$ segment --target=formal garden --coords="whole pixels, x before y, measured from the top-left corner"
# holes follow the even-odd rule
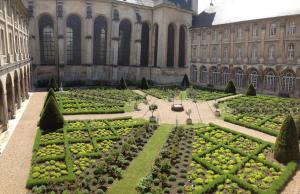
[[[31,193],[60,193],[67,194],[71,193],[82,194],[94,193],[98,194],[107,193],[111,194],[120,193],[158,194],[177,193],[199,194],[204,193],[259,193],[280,193],[297,169],[299,157],[299,146],[298,137],[300,130],[299,116],[300,112],[300,100],[257,95],[254,87],[250,85],[246,94],[236,96],[235,86],[230,82],[224,91],[199,88],[193,88],[184,77],[181,86],[171,87],[150,87],[146,79],[142,79],[140,88],[128,89],[126,81],[122,79],[118,88],[72,88],[59,92],[57,87],[50,85],[41,113],[34,144],[31,168],[27,182],[27,187]],[[147,95],[155,97],[166,102],[177,99],[192,101],[196,103],[230,97],[224,100],[220,100],[215,106],[221,111],[221,118],[226,121],[257,130],[277,137],[275,144],[212,123],[208,124],[193,124],[191,116],[191,110],[186,110],[187,119],[185,124],[172,123],[167,125],[158,122],[154,114],[159,108],[156,104],[147,104]],[[69,115],[92,114],[124,113],[131,111],[135,111],[135,107],[142,102],[148,106],[149,118],[133,118],[128,116],[112,118],[81,120],[65,120],[63,115]]]

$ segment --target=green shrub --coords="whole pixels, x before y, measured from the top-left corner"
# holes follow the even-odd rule
[[[55,100],[56,101],[57,101],[55,96],[55,92],[54,92],[53,88],[50,88],[44,102],[44,106],[42,107],[45,107],[46,103],[48,100],[51,95]]]
[[[123,89],[121,90],[127,89],[127,84],[124,78],[122,77],[119,84],[119,89]]]
[[[62,115],[60,111],[57,103],[53,97],[51,95],[45,105],[45,106],[39,122],[39,125],[42,130],[49,131],[53,131],[57,129],[62,128],[64,124],[64,120]]]
[[[112,177],[108,177],[107,182],[108,184],[112,184],[114,182],[114,178]]]
[[[236,89],[234,84],[232,80],[230,80],[227,84],[226,88],[225,89],[225,93],[231,93],[235,94],[236,93]]]
[[[181,83],[181,87],[185,89],[189,87],[190,83],[189,84],[189,79],[186,73],[183,78]]]
[[[293,119],[291,115],[289,115],[284,121],[280,130],[279,135],[278,135],[275,143],[274,154],[275,159],[282,163],[287,163],[291,161],[298,161],[299,159],[299,146],[298,142],[297,131],[294,120]]]
[[[256,90],[254,86],[252,85],[254,84],[250,84],[246,93],[247,96],[256,96]]]
[[[300,117],[299,115],[296,119],[295,123],[297,130],[299,140],[300,138]]]
[[[58,91],[59,87],[58,89],[58,85],[55,79],[54,78],[53,76],[49,81],[48,86],[48,90],[52,89],[51,88],[55,91]]]
[[[143,78],[141,82],[141,84],[140,88],[144,90],[145,90],[149,89],[149,85],[147,80],[144,78]]]

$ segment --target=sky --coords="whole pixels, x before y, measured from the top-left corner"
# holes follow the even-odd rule
[[[200,13],[210,5],[211,0],[198,0],[198,13]],[[214,2],[219,3],[221,3],[227,0],[213,0],[213,4]]]

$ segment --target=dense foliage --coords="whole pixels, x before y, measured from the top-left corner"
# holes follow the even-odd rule
[[[188,88],[190,85],[189,79],[186,73],[183,78],[181,83],[181,87],[184,89]]]
[[[254,84],[250,84],[247,90],[246,95],[249,96],[256,96],[256,90],[254,86],[252,85]]]
[[[143,90],[145,90],[149,89],[149,86],[148,82],[144,76],[142,79],[140,88]]]
[[[53,96],[50,96],[46,103],[39,122],[39,127],[44,130],[47,131],[53,131],[62,128],[64,124],[64,120],[57,103]]]
[[[55,91],[58,91],[59,88],[57,82],[53,76],[49,81],[48,86],[48,90],[52,89],[51,88]]]
[[[298,161],[299,159],[299,148],[297,128],[296,129],[295,123],[292,117],[292,116],[289,115],[284,121],[279,133],[279,134],[276,140],[274,151],[274,155],[277,160],[282,163],[287,163],[291,161]]]

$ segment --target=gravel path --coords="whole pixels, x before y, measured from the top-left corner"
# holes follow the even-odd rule
[[[25,187],[28,176],[31,163],[32,151],[32,146],[35,138],[36,130],[36,124],[39,118],[40,111],[43,103],[44,99],[46,93],[42,92],[38,92],[33,94],[27,107],[16,129],[3,153],[0,157],[0,167],[1,171],[0,176],[0,194],[26,194],[26,189]]]

